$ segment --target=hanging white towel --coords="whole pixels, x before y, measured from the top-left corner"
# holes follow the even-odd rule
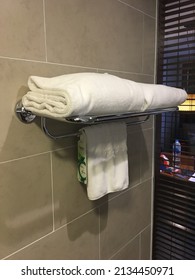
[[[87,181],[87,192],[89,200],[96,200],[109,193],[123,190],[127,188],[129,184],[128,164],[127,145],[127,139],[126,124],[123,122],[115,122],[117,123],[102,124],[91,126],[86,127],[81,129],[81,133],[80,140],[82,143],[82,145],[86,147],[86,159]]]

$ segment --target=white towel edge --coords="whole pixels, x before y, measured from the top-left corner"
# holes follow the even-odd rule
[[[89,193],[88,196],[89,200],[93,200],[91,201],[97,200],[101,198],[106,195],[113,193],[121,192],[126,189],[129,188],[129,184],[130,183],[126,184],[122,187],[118,187],[121,189],[116,190],[118,189],[111,190],[101,194],[99,196],[95,196],[95,197],[90,195]]]

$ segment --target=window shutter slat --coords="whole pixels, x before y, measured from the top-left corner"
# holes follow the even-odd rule
[[[154,209],[153,250],[153,259],[195,259],[195,183],[188,180],[193,174],[195,167],[195,112],[189,112],[182,111],[163,114],[157,117],[156,124],[155,180]],[[195,0],[159,0],[158,58],[157,77],[157,83],[180,88],[184,88],[188,94],[188,103],[184,105],[182,110],[186,110],[186,108],[192,108],[193,100],[195,100],[195,68]],[[176,138],[180,139],[182,150],[182,155],[181,159],[185,167],[180,167],[179,171],[175,173],[172,162],[172,154],[173,150],[172,145]],[[161,154],[166,155],[169,160],[169,167],[167,173],[163,172],[162,159],[159,158]]]

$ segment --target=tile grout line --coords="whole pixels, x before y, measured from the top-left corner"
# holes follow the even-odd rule
[[[108,201],[111,201],[117,198],[130,191],[133,189],[134,189],[140,186],[148,181],[149,181],[153,178],[152,177],[148,177],[150,178],[147,178],[142,181],[140,180],[141,181],[132,186],[130,186],[126,189],[121,192],[118,192],[120,193],[111,198],[108,198]],[[97,207],[93,208],[95,209],[102,206],[106,204],[108,202],[104,202],[102,203]]]
[[[139,127],[137,128],[133,131],[127,131],[127,136],[130,136],[134,134],[139,132]],[[153,130],[153,120],[152,123],[151,127],[142,128],[142,132],[143,131]],[[152,115],[149,117],[154,117]],[[140,125],[139,123],[138,126]]]
[[[8,255],[1,259],[4,260],[10,257],[11,256],[12,256],[25,249],[36,243],[49,236],[53,234],[66,227],[70,224],[78,220],[86,215],[91,213],[94,209],[99,208],[97,207],[94,208],[88,211],[87,212],[82,214],[71,221],[57,228],[53,231],[53,230],[49,232],[43,236],[35,240],[19,249]]]
[[[158,30],[158,4],[157,2],[159,1],[156,1],[156,13],[155,28],[155,46],[154,61],[154,83],[155,85],[157,81],[156,81],[157,65],[157,50],[158,44],[157,40]]]
[[[46,24],[46,17],[45,4],[45,0],[43,0],[43,17],[44,23],[43,21],[44,25],[44,39],[45,51],[45,55],[46,63],[48,61],[47,48],[47,39]]]
[[[150,225],[151,224],[148,225],[145,227],[133,237],[127,242],[118,250],[108,259],[110,260],[111,259],[116,255],[127,246],[139,236],[141,235],[141,233],[145,231]]]
[[[142,67],[141,71],[143,74],[144,66],[144,51],[145,37],[145,19],[143,14],[143,20],[142,33],[143,31],[142,38]]]
[[[141,250],[142,252],[141,248],[142,244],[141,239],[141,232],[139,235],[139,260],[141,260]]]
[[[133,6],[121,0],[116,0],[119,2],[122,4],[123,4],[141,13],[144,15],[145,15],[154,19],[155,19],[155,17],[149,14],[148,14],[145,12],[137,8],[136,8]]]
[[[6,59],[20,61],[36,63],[48,64],[49,65],[60,66],[76,68],[86,69],[90,70],[101,71],[107,71],[120,73],[129,74],[140,75],[149,77],[153,77],[153,75],[145,73],[141,73],[137,72],[126,71],[115,69],[102,68],[96,67],[87,66],[75,65],[63,63],[59,63],[48,61],[33,60],[29,59],[21,58],[14,57],[0,56],[0,59]]]
[[[114,69],[102,68],[97,68],[98,72],[101,71],[118,72],[117,73],[127,74],[140,75],[144,76],[153,77],[153,75],[151,74],[144,73],[138,72],[126,71]]]
[[[74,145],[69,145],[69,146],[62,148],[58,148],[53,150],[49,150],[47,151],[34,154],[20,157],[7,160],[1,161],[0,160],[0,165],[3,164],[9,163],[12,162],[21,160],[30,158],[35,157],[46,154],[50,154],[48,153],[53,152],[65,150],[75,147],[77,146]],[[144,131],[148,130],[152,130],[154,128],[149,128],[151,127],[143,129]],[[129,135],[133,133],[135,132],[128,132],[128,136]]]
[[[52,152],[50,152],[50,160],[51,176],[51,195],[52,211],[52,217],[53,229],[53,233],[55,230],[55,214],[54,210],[55,212],[54,201],[54,187],[53,172],[53,161]]]
[[[101,260],[101,234],[100,236],[101,232],[101,209],[102,208],[98,207],[99,219],[99,260]]]
[[[143,183],[142,180],[142,175],[141,177],[142,173],[142,147],[140,147],[139,152],[139,160],[140,164],[139,165],[139,183],[142,184]]]
[[[5,260],[14,255],[29,247],[37,242],[38,242],[43,239],[52,234],[53,233],[52,231],[43,236],[37,239],[21,248],[8,255],[1,259],[1,260]]]
[[[60,66],[71,67],[76,68],[91,69],[96,70],[97,68],[98,67],[83,66],[79,65],[75,65],[63,63],[51,62],[52,61],[38,60],[29,59],[16,57],[1,56],[0,54],[0,59],[6,59],[20,61],[36,63],[40,63],[44,64]]]
[[[13,159],[7,160],[0,162],[0,166],[2,164],[5,164],[11,162],[22,160],[35,157],[42,155],[49,154],[51,152],[53,152],[65,150],[75,147],[75,145],[71,145],[63,148],[60,148],[56,149],[43,152],[35,154],[30,155],[17,158]]]
[[[88,214],[92,212],[93,210],[98,208],[100,214],[100,206],[105,204],[106,203],[102,203],[101,205],[90,210],[85,213],[82,214],[71,221],[57,228],[53,231],[51,231],[43,236],[37,239],[21,248],[8,255],[1,259],[4,260],[5,260],[10,257],[14,255],[27,248],[36,243],[49,236],[62,229],[68,225],[74,222]],[[110,259],[124,248],[140,234],[152,224],[150,224],[145,227],[137,234],[123,246],[114,254],[108,259]],[[100,221],[99,219],[99,223],[100,225]],[[111,200],[115,198],[110,199]],[[100,235],[99,237],[100,240]],[[100,249],[100,244],[99,247]],[[98,233],[100,234],[100,232]]]
[[[0,54],[0,59],[6,59],[20,61],[36,63],[40,63],[44,64],[60,66],[70,67],[77,68],[90,69],[97,70],[97,67],[85,66],[77,65],[62,63],[53,62],[49,61],[41,60],[37,60],[22,58],[17,57],[1,56]]]

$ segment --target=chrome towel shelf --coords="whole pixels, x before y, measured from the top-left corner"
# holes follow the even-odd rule
[[[142,112],[129,112],[114,114],[94,116],[94,115],[90,116],[86,115],[87,116],[73,116],[67,117],[63,119],[59,119],[59,120],[67,122],[67,123],[85,125],[92,125],[100,123],[104,123],[112,121],[117,121],[121,120],[125,121],[127,125],[132,125],[139,124],[143,123],[147,121],[151,115],[155,115],[168,112],[172,112],[178,110],[178,108],[176,107],[172,107],[170,108],[166,108],[153,110],[149,110]],[[25,109],[21,101],[19,101],[16,105],[15,111],[17,116],[21,122],[29,124],[33,122],[36,117],[36,115],[29,111]],[[73,133],[69,133],[61,135],[57,135],[57,136],[50,133],[47,127],[47,118],[43,117],[41,117],[41,126],[44,133],[51,138],[55,140],[58,139],[76,136],[80,135],[79,134],[78,132]],[[136,120],[132,120],[133,118],[137,118],[138,117],[143,117],[143,119]]]
[[[75,136],[79,136],[80,134],[79,132],[63,134],[64,135],[53,135],[49,130],[47,126],[47,118],[43,117],[41,119],[41,127],[43,132],[49,137],[54,140],[56,140],[69,137]],[[148,120],[150,116],[146,116],[144,119],[140,120],[133,121],[129,122],[126,122],[127,125],[132,125],[139,124],[143,123]],[[82,124],[91,125],[93,124],[109,122],[108,120],[104,121],[92,122],[94,123],[88,122],[78,122],[76,119],[75,123],[73,120],[73,122],[67,121],[70,123]],[[119,120],[118,118],[116,121]]]

